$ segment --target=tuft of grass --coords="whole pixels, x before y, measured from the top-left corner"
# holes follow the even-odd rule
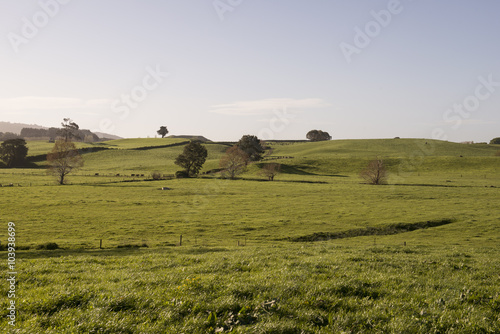
[[[58,244],[53,242],[48,242],[46,243],[37,245],[36,248],[36,249],[41,250],[55,250],[60,248]]]
[[[149,247],[147,243],[143,243],[141,244],[122,244],[117,246],[117,248],[147,248]]]

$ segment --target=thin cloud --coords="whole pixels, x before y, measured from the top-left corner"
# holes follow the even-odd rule
[[[310,109],[327,107],[330,105],[323,100],[318,98],[297,99],[285,98],[272,98],[267,99],[248,101],[239,101],[231,103],[215,105],[209,108],[209,112],[228,115],[248,116],[249,115],[262,115],[270,113],[276,110],[285,108],[290,109]]]

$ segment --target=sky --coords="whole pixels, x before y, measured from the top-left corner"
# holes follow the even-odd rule
[[[500,2],[496,0],[399,0],[187,0],[0,0],[0,121],[59,126],[64,118],[71,118],[82,128],[132,138],[154,137],[160,126],[165,125],[172,135],[201,135],[213,140],[238,140],[242,135],[251,134],[263,139],[304,139],[310,129],[326,130],[335,139],[394,138],[430,138],[459,142],[464,141],[487,142],[500,135]]]

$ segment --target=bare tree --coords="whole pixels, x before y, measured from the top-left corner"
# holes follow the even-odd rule
[[[277,163],[267,163],[269,164],[265,164],[260,173],[261,174],[267,177],[269,181],[273,181],[275,176],[280,173],[281,169],[281,164]]]
[[[220,159],[220,168],[223,168],[222,175],[225,177],[230,177],[228,178],[233,179],[238,175],[242,173],[245,169],[250,160],[250,156],[242,150],[236,145],[226,150],[226,154]]]
[[[65,177],[74,170],[78,168],[83,166],[83,159],[76,148],[73,142],[64,140],[57,140],[51,152],[47,155],[47,159],[49,166],[49,171],[56,176],[60,185],[64,185]]]
[[[377,158],[374,160],[370,161],[368,165],[365,170],[360,173],[360,177],[367,181],[369,183],[374,185],[378,185],[385,184],[387,177],[387,172],[383,160]]]

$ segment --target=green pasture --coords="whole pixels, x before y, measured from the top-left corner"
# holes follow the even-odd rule
[[[69,185],[59,186],[46,171],[46,162],[39,156],[50,151],[52,143],[29,142],[29,155],[37,158],[28,169],[0,169],[0,215],[4,223],[0,243],[6,245],[8,221],[16,223],[18,287],[18,321],[14,333],[406,333],[500,333],[500,248],[500,157],[495,155],[500,146],[479,144],[469,145],[421,139],[342,140],[316,143],[273,142],[263,162],[251,164],[238,180],[221,179],[218,174],[205,174],[195,179],[169,179],[153,181],[149,175],[154,170],[170,176],[181,168],[172,162],[183,149],[183,139],[121,139],[93,145],[80,144],[86,165],[68,177]],[[416,224],[430,222],[449,221],[447,224],[395,234],[362,236],[311,242],[295,242],[298,238],[342,233],[349,236],[351,231],[377,229],[400,224]],[[389,171],[389,184],[380,186],[366,185],[358,174],[374,156],[384,159]],[[214,170],[229,144],[205,142],[209,155],[202,172]],[[280,162],[283,171],[271,183],[258,173],[263,163]],[[0,329],[10,329],[6,319],[8,298],[0,298]],[[60,250],[39,250],[54,242]],[[0,285],[0,296],[7,296],[7,284]],[[7,272],[6,261],[0,262],[2,272]]]

